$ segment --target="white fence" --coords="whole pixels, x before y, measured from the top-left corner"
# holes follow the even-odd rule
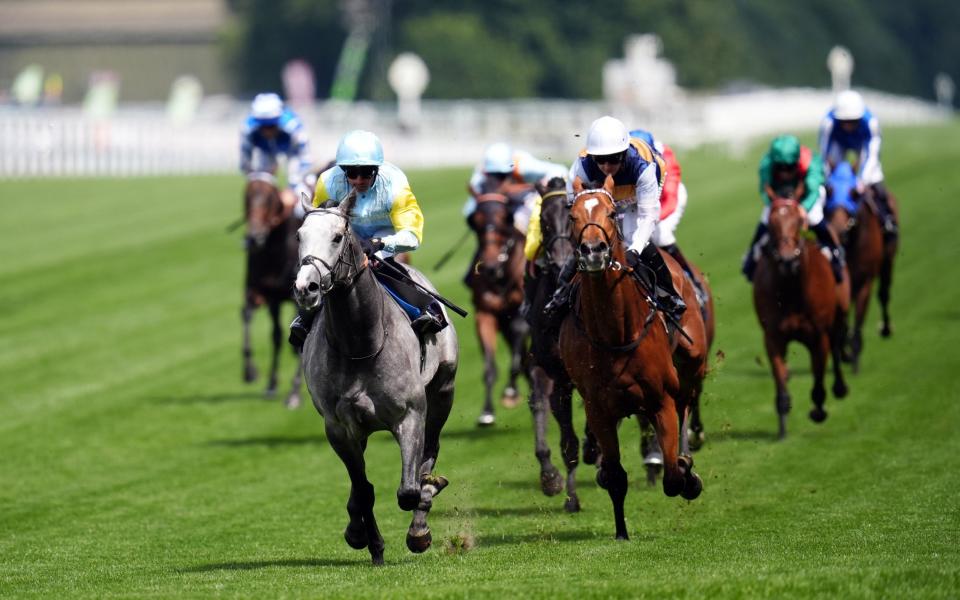
[[[681,98],[653,114],[640,114],[599,102],[545,100],[424,102],[420,126],[414,133],[398,126],[395,105],[325,103],[297,109],[311,136],[312,152],[317,163],[332,159],[338,137],[348,129],[363,128],[377,132],[382,138],[388,159],[403,167],[473,165],[487,144],[506,139],[543,157],[566,164],[582,146],[583,132],[591,121],[602,114],[615,114],[629,125],[651,129],[658,137],[681,147],[720,142],[738,150],[754,137],[785,131],[797,132],[815,129],[832,100],[829,90],[783,89],[732,94]],[[51,176],[117,176],[235,172],[238,164],[239,130],[248,106],[244,102],[211,97],[189,125],[179,127],[169,121],[162,106],[123,107],[109,120],[89,120],[77,108],[0,108],[0,178]],[[934,122],[952,117],[952,113],[920,100],[865,91],[866,100],[883,125]]]

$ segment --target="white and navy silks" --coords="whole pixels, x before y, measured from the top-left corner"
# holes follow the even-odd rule
[[[515,183],[524,183],[532,185],[542,180],[547,180],[557,177],[565,178],[567,174],[567,168],[563,165],[538,159],[528,152],[523,150],[513,150],[513,157],[514,169],[510,179]],[[526,234],[531,214],[539,196],[534,190],[523,197],[522,204],[517,207],[513,215],[513,223],[515,228],[522,233]],[[486,188],[487,176],[481,163],[476,166],[470,178],[468,185],[473,194],[479,195],[491,191]],[[476,199],[472,194],[466,201],[463,208],[463,216],[469,219],[476,209]]]
[[[260,129],[261,123],[250,115],[243,124],[241,135],[240,170],[246,174],[259,171],[275,173],[278,166],[278,155],[286,156],[286,172],[289,187],[295,189],[302,184],[303,177],[309,172],[311,165],[308,138],[305,129],[297,116],[290,110],[285,108],[279,119],[278,126],[279,130],[273,138],[264,137]]]
[[[613,195],[624,240],[628,248],[640,253],[650,240],[659,220],[660,208],[660,196],[663,188],[665,172],[662,158],[646,143],[632,138],[620,168],[613,177],[615,186]],[[568,182],[568,194],[573,194],[572,182],[579,177],[585,186],[602,187],[606,177],[586,151],[582,151],[570,168]]]
[[[820,153],[823,158],[826,175],[830,175],[831,165],[836,165],[843,161],[847,152],[852,151],[858,154],[855,161],[858,165],[857,178],[863,184],[868,186],[883,182],[884,178],[880,162],[881,135],[877,118],[867,109],[854,132],[849,133],[840,126],[832,109],[821,122],[819,134]]]

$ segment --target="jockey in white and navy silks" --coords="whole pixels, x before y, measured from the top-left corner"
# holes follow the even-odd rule
[[[513,224],[519,232],[526,235],[532,214],[538,205],[540,197],[531,187],[537,183],[545,183],[554,177],[566,178],[567,169],[564,165],[538,159],[529,152],[512,147],[508,144],[500,142],[490,145],[485,151],[483,161],[475,167],[468,183],[468,191],[470,195],[463,208],[463,214],[468,220],[476,208],[476,198],[482,194],[496,192],[504,193],[510,196],[517,190],[523,192],[522,201],[510,204],[513,214]]]
[[[834,105],[821,122],[819,134],[820,152],[824,160],[824,167],[828,176],[834,167],[845,159],[848,152],[853,152],[855,156],[852,162],[856,165],[857,193],[861,194],[868,188],[873,191],[887,239],[896,238],[897,226],[889,204],[887,191],[883,183],[884,177],[880,161],[881,137],[878,120],[867,108],[861,95],[855,91],[849,90],[838,94]]]
[[[303,177],[308,173],[311,166],[308,138],[304,127],[295,113],[286,106],[276,93],[260,93],[253,99],[250,112],[242,127],[240,154],[240,170],[245,174],[260,172],[276,173],[280,154],[286,158],[286,174],[289,185],[281,191],[281,197],[287,210],[300,210],[297,198],[306,188],[303,183]]]
[[[568,194],[573,195],[573,182],[579,178],[585,187],[601,188],[607,176],[612,176],[614,183],[613,199],[617,210],[624,239],[627,244],[627,261],[632,267],[641,261],[655,273],[659,303],[678,319],[687,306],[674,288],[669,269],[654,244],[650,243],[659,219],[660,209],[660,198],[667,173],[662,156],[642,139],[631,138],[624,124],[616,118],[605,116],[593,121],[588,132],[585,148],[571,166],[568,177]],[[551,312],[561,303],[566,304],[569,294],[569,283],[575,269],[575,260],[571,260],[561,272],[558,290],[548,307]]]
[[[439,332],[447,324],[437,300],[390,276],[397,269],[403,270],[391,258],[394,254],[416,250],[420,245],[423,235],[424,217],[406,176],[397,166],[385,161],[381,142],[375,134],[362,130],[354,130],[344,135],[339,142],[334,166],[321,173],[317,180],[312,202],[313,207],[336,207],[352,193],[357,195],[350,214],[350,226],[368,256],[381,261],[389,260],[392,269],[375,270],[377,277],[388,291],[411,315],[413,328],[420,334]],[[301,311],[291,325],[290,342],[297,347],[302,346],[313,320],[312,313]]]

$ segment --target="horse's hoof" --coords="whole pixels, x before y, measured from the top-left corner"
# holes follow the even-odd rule
[[[568,513],[573,513],[580,512],[581,508],[580,503],[578,497],[575,496],[571,497],[567,497],[564,504],[564,510]]]
[[[301,406],[301,398],[299,393],[294,392],[289,395],[284,403],[286,408],[291,410],[295,410]]]
[[[622,531],[624,532],[618,532],[615,537],[616,541],[629,541],[629,536],[626,531]]]
[[[489,412],[484,412],[477,418],[477,427],[485,427],[492,426],[495,422],[495,417],[493,413]]]
[[[810,411],[809,415],[810,419],[816,423],[821,423],[825,421],[827,417],[827,412],[821,408],[816,407]]]
[[[689,500],[693,500],[700,496],[703,489],[702,479],[695,473],[691,473],[684,479],[684,486],[681,494],[684,499]]]
[[[891,337],[892,333],[892,327],[885,324],[881,324],[879,332],[882,338],[887,338]]]
[[[844,398],[849,394],[849,390],[845,382],[839,381],[835,381],[832,390],[835,398],[840,399]]]
[[[398,490],[397,495],[399,508],[404,511],[410,511],[414,510],[419,506],[421,497],[421,491],[419,487],[405,490]]]
[[[384,566],[384,560],[382,550],[380,553],[376,554],[371,553],[372,566]]]
[[[264,393],[264,397],[269,400],[272,400],[276,395],[277,389],[274,385],[273,387],[269,387],[265,389]]]
[[[583,461],[585,464],[596,465],[599,455],[599,449],[596,444],[584,442],[583,447]]]
[[[349,524],[344,531],[344,538],[348,545],[352,548],[359,550],[367,547],[368,543],[365,531],[359,530],[353,530]]]
[[[449,481],[445,476],[431,475],[422,476],[421,483],[421,488],[431,488],[431,497],[436,497],[444,489],[449,485]]]
[[[705,433],[702,431],[696,431],[692,429],[688,429],[688,444],[691,451],[699,451],[703,447],[705,440]]]
[[[501,404],[504,408],[511,409],[516,407],[519,402],[519,394],[515,387],[507,387],[504,391],[501,397]]]
[[[564,482],[563,478],[556,468],[551,468],[553,469],[541,471],[540,478],[540,483],[542,491],[545,495],[551,497],[556,495],[563,490]]]
[[[257,380],[258,376],[258,372],[256,368],[251,366],[244,369],[243,377],[244,383],[251,383]]]
[[[678,465],[683,471],[686,474],[691,472],[694,465],[693,459],[690,455],[682,454],[677,457]]]
[[[428,528],[426,531],[418,533],[416,535],[408,531],[406,542],[408,548],[411,552],[419,554],[425,552],[432,545],[432,534]]]
[[[663,490],[666,496],[673,497],[680,495],[684,488],[684,478],[670,479],[664,476],[663,483]]]

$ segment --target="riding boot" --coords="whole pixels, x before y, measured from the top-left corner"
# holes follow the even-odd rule
[[[558,276],[557,282],[557,286],[550,301],[545,305],[543,311],[544,315],[547,319],[548,327],[559,321],[566,313],[570,299],[572,288],[572,280],[576,272],[576,258],[571,256],[563,266]]]
[[[833,236],[827,225],[825,219],[812,228],[816,236],[818,241],[821,245],[829,250],[831,258],[830,261],[834,276],[837,283],[842,282],[844,265],[844,251],[835,241]]]
[[[757,226],[756,230],[745,255],[742,264],[742,272],[749,281],[752,281],[753,276],[756,264],[757,245],[763,236],[767,233],[768,229],[766,224],[760,222]]]
[[[640,260],[653,271],[656,283],[656,300],[659,306],[671,314],[678,323],[686,307],[685,302],[675,289],[671,273],[662,256],[654,244],[648,242],[639,255]]]
[[[891,242],[896,241],[898,234],[898,225],[894,215],[889,205],[889,197],[886,189],[882,182],[871,185],[876,205],[880,213],[880,217],[883,229],[884,242]]]
[[[437,301],[431,301],[425,307],[421,307],[421,314],[411,322],[411,326],[419,336],[437,333],[445,328],[449,324],[444,317],[442,309]]]
[[[695,275],[687,260],[676,244],[671,244],[661,248],[671,255],[670,256],[676,260],[693,283],[695,288],[699,303],[702,305],[706,302],[707,295],[700,282]]]
[[[316,315],[319,311],[319,307],[314,310],[306,310],[299,307],[297,315],[291,323],[288,341],[298,352],[302,352],[305,341],[311,328]]]

